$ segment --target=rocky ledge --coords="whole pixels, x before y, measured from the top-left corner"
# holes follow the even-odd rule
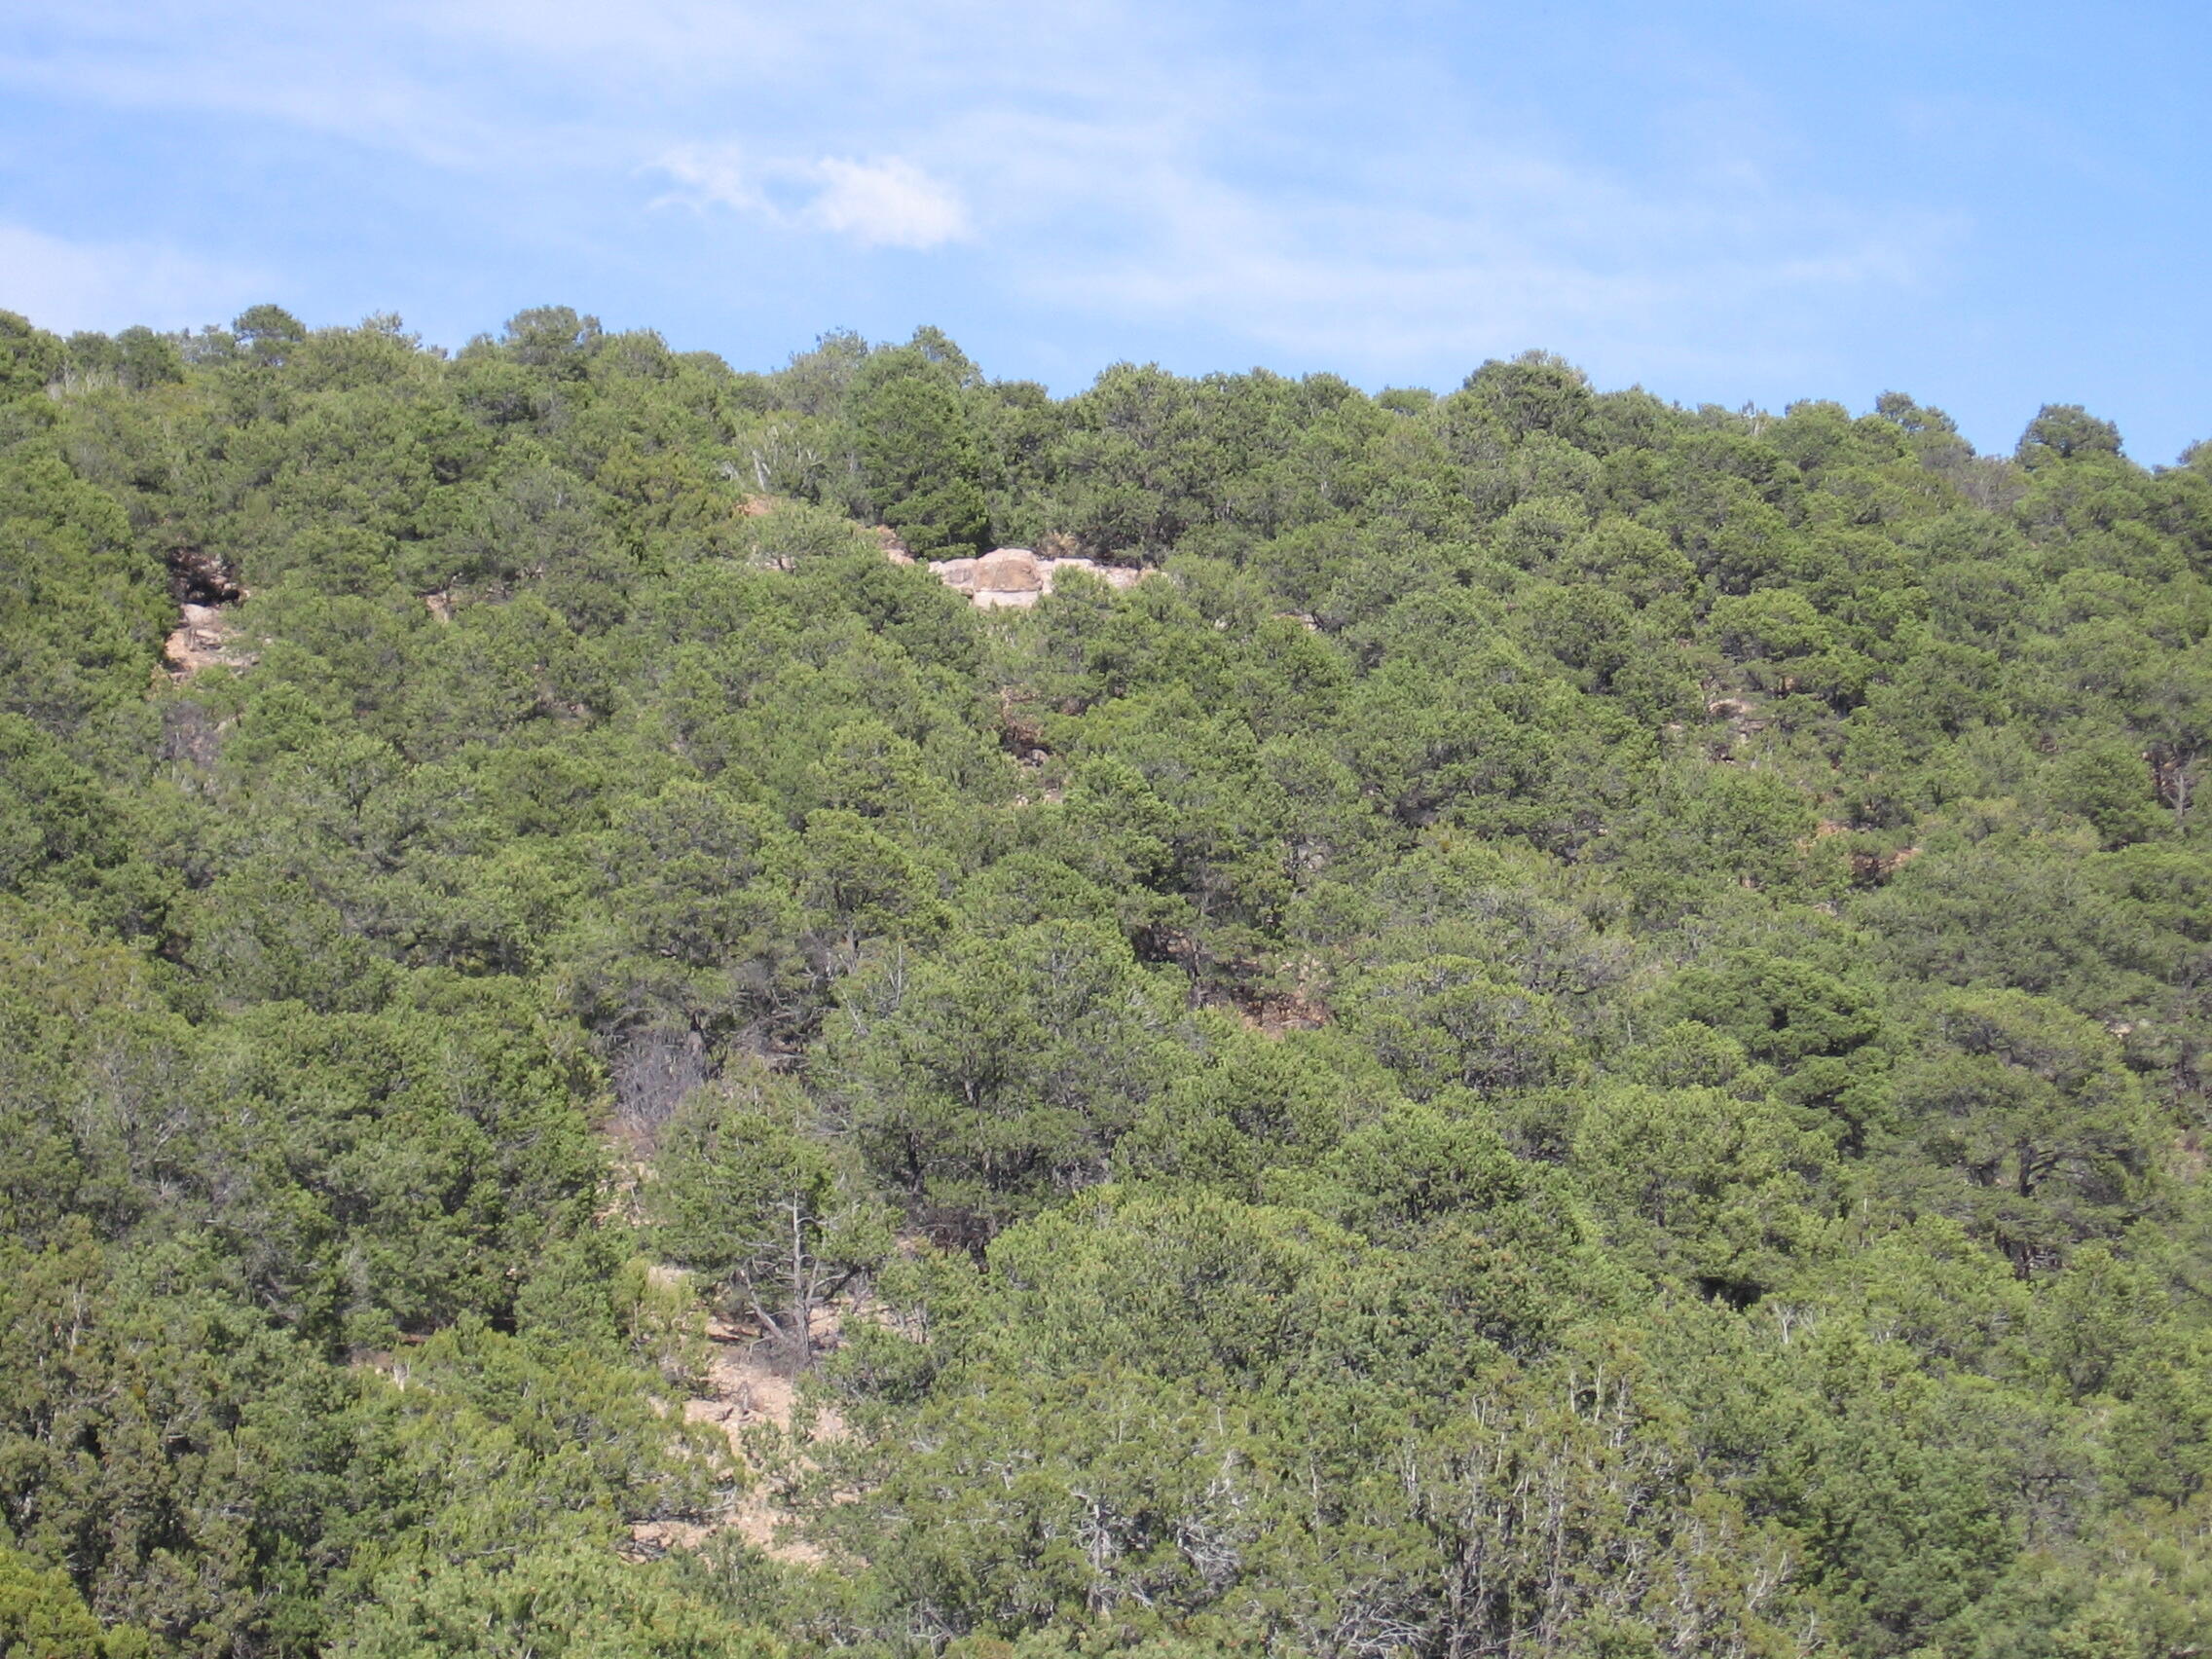
[[[257,654],[241,646],[237,626],[224,607],[187,602],[180,606],[179,625],[166,637],[164,649],[164,667],[171,680],[184,681],[212,666],[240,670],[252,666]]]
[[[1075,571],[1094,576],[1116,588],[1131,587],[1151,572],[1139,569],[1112,566],[1083,557],[1042,558],[1027,548],[998,548],[979,557],[937,562],[930,567],[944,584],[966,595],[980,608],[1026,608],[1052,590],[1056,577]]]

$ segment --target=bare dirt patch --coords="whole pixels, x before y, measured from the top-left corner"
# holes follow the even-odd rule
[[[239,629],[222,607],[186,602],[180,606],[180,623],[166,638],[164,648],[164,669],[170,680],[181,682],[209,668],[242,669],[252,666],[257,657],[240,644]]]
[[[794,1535],[791,1524],[776,1509],[753,1444],[759,1429],[788,1437],[792,1432],[797,1391],[796,1381],[781,1366],[777,1345],[746,1326],[719,1317],[708,1318],[704,1333],[709,1348],[701,1392],[680,1403],[684,1420],[718,1427],[726,1439],[732,1461],[752,1478],[723,1517],[710,1523],[660,1521],[641,1523],[631,1529],[631,1538],[643,1553],[659,1554],[673,1548],[695,1548],[719,1532],[732,1531],[773,1559],[805,1566],[821,1565],[825,1553]],[[811,1427],[814,1439],[835,1439],[844,1432],[833,1413],[817,1407]],[[815,1323],[817,1351],[835,1346],[839,1321],[827,1310]],[[670,1275],[670,1269],[654,1268],[654,1276]]]

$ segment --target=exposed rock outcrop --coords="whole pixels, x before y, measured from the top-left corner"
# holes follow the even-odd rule
[[[255,653],[240,648],[238,628],[222,607],[187,602],[180,607],[180,624],[165,641],[164,653],[171,680],[186,681],[210,666],[243,670],[258,660]]]
[[[183,681],[209,667],[242,668],[251,666],[256,656],[239,647],[238,628],[226,609],[247,596],[230,563],[213,553],[179,538],[165,551],[170,594],[179,607],[179,622],[164,642],[165,670],[171,680]]]
[[[1055,579],[1074,571],[1092,575],[1117,588],[1129,588],[1152,572],[1146,571],[1106,565],[1082,557],[1043,558],[1026,548],[998,548],[977,558],[935,562],[930,568],[947,586],[965,594],[980,608],[1028,608],[1052,591]]]

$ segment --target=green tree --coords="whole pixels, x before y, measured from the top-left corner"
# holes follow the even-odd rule
[[[17,1551],[0,1544],[0,1655],[7,1659],[132,1659],[146,1651],[143,1635],[125,1627],[105,1631],[87,1609],[65,1572],[55,1569],[42,1570]]]
[[[734,1623],[719,1608],[683,1591],[665,1567],[624,1564],[604,1543],[580,1541],[516,1554],[505,1563],[461,1562],[394,1571],[377,1582],[375,1598],[340,1635],[330,1651],[347,1659],[429,1659],[433,1655],[465,1655],[472,1659],[522,1659],[526,1655],[565,1656],[569,1659],[782,1659],[789,1649],[771,1634]]]
[[[857,373],[848,401],[862,481],[881,515],[916,552],[926,557],[961,557],[982,552],[989,533],[983,457],[955,384],[942,366],[918,351],[877,352]]]
[[[2016,458],[2023,466],[2033,468],[2081,457],[2117,456],[2120,449],[2120,437],[2117,426],[2089,415],[2082,406],[2046,404],[2028,425],[2017,445]]]
[[[813,1361],[817,1316],[832,1298],[883,1260],[894,1244],[890,1213],[867,1195],[865,1181],[819,1125],[800,1091],[778,1079],[737,1077],[697,1091],[675,1116],[662,1136],[646,1199],[655,1240],[664,1258],[701,1273],[743,1307],[801,1369]]]
[[[1051,920],[990,938],[956,938],[934,959],[896,952],[843,985],[820,1058],[823,1085],[877,1173],[923,1220],[965,1241],[979,1242],[999,1226],[1108,1174],[1117,1143],[1180,1067],[1175,1001],[1136,964],[1122,938],[1085,924]]]
[[[2057,1266],[2080,1241],[2114,1232],[2143,1210],[2157,1171],[2158,1129],[2155,1116],[2105,1029],[2057,1004],[2014,989],[1951,994],[1933,1004],[1929,1047],[1898,1075],[1897,1097],[1905,1134],[1942,1179],[1926,1189],[1930,1202],[1959,1215],[2001,1249],[2023,1272]]]

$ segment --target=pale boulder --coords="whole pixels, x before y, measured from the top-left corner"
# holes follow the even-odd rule
[[[1054,578],[1066,572],[1080,572],[1093,576],[1118,589],[1132,587],[1146,575],[1147,571],[1136,568],[1105,565],[1085,557],[1066,557],[1041,561],[1045,578],[1045,591],[1050,592]]]
[[[170,678],[182,682],[210,667],[240,669],[252,666],[257,657],[240,646],[239,632],[224,607],[185,602],[180,608],[179,626],[166,637],[164,649],[166,670]]]
[[[1045,572],[1033,551],[1021,548],[997,548],[976,561],[976,593],[1033,594],[1047,591],[1048,585]]]
[[[1026,548],[997,548],[979,557],[931,562],[929,568],[944,585],[967,596],[977,608],[1027,608],[1053,590],[1055,579],[1062,574],[1081,571],[1118,589],[1130,588],[1154,572],[1145,570],[1105,564],[1084,557],[1042,558]]]

